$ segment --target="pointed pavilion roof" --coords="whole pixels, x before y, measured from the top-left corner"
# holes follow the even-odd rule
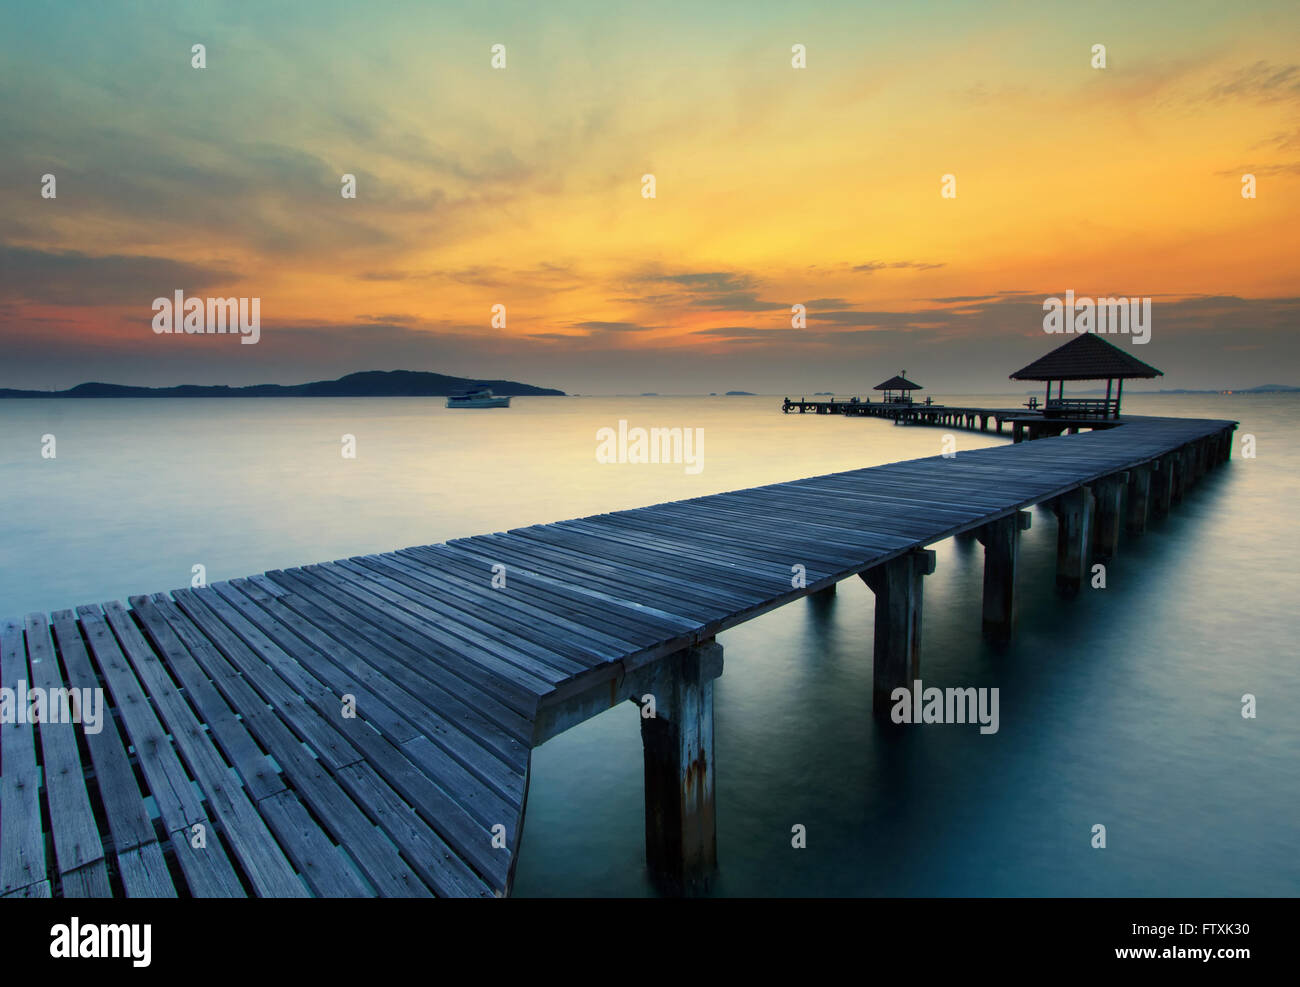
[[[922,389],[921,385],[910,381],[901,375],[897,375],[875,386],[873,390],[901,390]]]
[[[1011,374],[1009,379],[1042,381],[1055,380],[1088,380],[1138,378],[1153,378],[1164,374],[1094,333],[1083,333],[1023,368]]]

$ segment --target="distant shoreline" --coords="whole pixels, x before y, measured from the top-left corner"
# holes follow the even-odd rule
[[[347,375],[338,379],[293,385],[266,384],[237,387],[226,385],[179,385],[168,387],[150,387],[88,382],[60,391],[40,391],[0,387],[0,398],[59,398],[78,399],[111,398],[354,397],[443,397],[460,393],[471,387],[486,387],[501,396],[567,396],[564,391],[505,380],[489,380],[455,377],[430,372],[408,371],[366,371]]]

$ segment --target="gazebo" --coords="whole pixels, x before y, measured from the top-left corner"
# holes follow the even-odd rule
[[[1046,381],[1043,414],[1048,417],[1119,418],[1123,381],[1132,378],[1155,378],[1162,373],[1094,333],[1085,333],[1062,345],[1010,376],[1012,380]],[[1064,381],[1099,380],[1107,380],[1106,399],[1063,399]],[[1057,382],[1057,397],[1052,397],[1052,382]],[[1112,400],[1112,390],[1117,380],[1118,388]]]
[[[885,392],[882,399],[883,403],[911,403],[911,391],[921,389],[921,385],[917,384],[906,379],[904,370],[897,375],[877,385],[872,389]]]

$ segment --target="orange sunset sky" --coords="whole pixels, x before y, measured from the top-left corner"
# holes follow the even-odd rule
[[[474,377],[507,377],[581,393],[862,391],[903,367],[934,391],[1005,389],[1006,375],[1062,340],[1041,331],[1043,298],[1064,293],[1152,297],[1153,337],[1145,347],[1112,338],[1167,373],[1157,387],[1299,385],[1300,7],[1293,3],[659,3],[653,4],[0,4],[0,387],[50,388],[97,380],[136,384],[297,382],[368,369],[421,369]],[[152,299],[175,292],[261,298],[262,341],[152,334]],[[807,306],[807,327],[791,328],[792,304]],[[357,198],[339,195],[344,173],[357,176]],[[956,176],[956,199],[940,196],[942,175]],[[206,68],[192,68],[192,44],[206,45]],[[506,45],[506,68],[491,67],[492,45]],[[42,175],[56,175],[57,197],[42,198]],[[1256,175],[1257,198],[1242,198],[1244,173]],[[806,46],[806,68],[791,67],[793,44]],[[1106,68],[1093,68],[1092,45],[1106,45]],[[656,198],[642,197],[642,175],[655,175]],[[506,327],[490,325],[494,304],[506,306]]]

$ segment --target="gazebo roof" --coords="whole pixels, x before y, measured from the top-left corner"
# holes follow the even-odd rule
[[[1027,366],[1011,374],[1009,379],[1042,381],[1057,380],[1095,380],[1121,378],[1153,378],[1164,374],[1094,333],[1084,333],[1058,347]]]
[[[891,378],[875,386],[873,390],[904,390],[921,389],[921,385],[910,381],[900,375]]]

